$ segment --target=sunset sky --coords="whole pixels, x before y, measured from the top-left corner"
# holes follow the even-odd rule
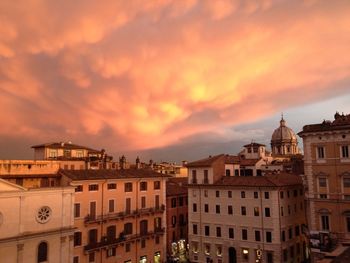
[[[132,159],[139,153],[143,159],[168,160],[194,159],[213,153],[237,153],[241,145],[252,140],[268,144],[272,132],[279,124],[282,111],[289,126],[297,132],[306,124],[333,118],[335,111],[350,113],[350,0],[306,0],[302,1],[276,0],[133,0],[89,1],[85,0],[65,1],[29,0],[22,1],[2,0],[0,4],[0,113],[2,125],[0,131],[0,159],[32,158],[31,145],[56,141],[69,141],[99,149],[104,148],[116,158],[123,152]]]

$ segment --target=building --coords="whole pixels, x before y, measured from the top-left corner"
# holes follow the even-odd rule
[[[72,262],[73,256],[73,246],[74,224],[73,212],[74,194],[74,187],[56,188],[44,188],[28,189],[14,184],[0,178],[0,250],[1,262],[12,263],[32,263],[49,262],[55,263]]]
[[[77,169],[77,165],[79,169],[118,169],[118,163],[112,162],[112,157],[106,154],[105,150],[96,150],[85,146],[81,146],[73,143],[69,141],[70,142],[59,142],[47,143],[31,146],[34,150],[34,160],[56,160],[60,161],[61,167],[63,169]]]
[[[165,212],[166,196],[166,180],[169,176],[157,173],[149,169],[121,169],[117,170],[60,170],[62,185],[71,185],[75,187],[74,224],[77,229],[74,235],[74,263],[92,262],[96,263],[121,262],[137,262],[144,263],[148,262],[159,263],[165,261],[166,253],[166,216]]]
[[[302,227],[306,222],[304,206],[304,196],[301,176],[281,172],[277,174],[270,174],[263,176],[236,176],[239,165],[236,158],[226,155],[218,155],[187,164],[189,175],[188,195],[189,217],[189,240],[190,248],[189,255],[191,262],[303,262],[308,257],[306,239],[302,231]]]
[[[339,244],[344,243],[350,243],[350,115],[342,115],[336,113],[333,121],[324,121],[318,124],[313,124],[304,126],[302,131],[297,134],[303,139],[304,150],[305,174],[307,182],[308,218],[308,224],[311,231],[320,233],[324,235],[329,234],[331,239]],[[332,244],[326,245],[325,245],[322,239],[317,247],[322,251],[327,251],[331,250]]]
[[[167,228],[167,255],[172,259],[177,259],[181,262],[187,262],[188,223],[188,202],[187,177],[179,177],[177,178],[169,178],[166,184],[166,206]]]
[[[282,116],[281,120],[280,121],[280,126],[276,129],[274,131],[271,138],[271,144],[272,154],[276,156],[284,156],[300,154],[300,151],[298,147],[298,143],[296,135],[292,129],[286,126],[286,122]]]

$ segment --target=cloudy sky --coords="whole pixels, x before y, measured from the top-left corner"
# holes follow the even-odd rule
[[[68,141],[97,148],[104,148],[116,158],[123,152],[134,158],[137,153],[146,159],[169,160],[193,159],[216,152],[237,152],[241,144],[254,140],[268,144],[273,129],[277,127],[282,111],[289,126],[298,131],[306,124],[331,119],[336,110],[350,114],[350,0],[306,0],[302,1],[274,0],[167,0],[93,1],[83,0],[67,1],[27,0],[23,1],[1,0],[0,6],[0,115],[2,124],[0,131],[0,158],[32,158],[31,145],[54,141]]]

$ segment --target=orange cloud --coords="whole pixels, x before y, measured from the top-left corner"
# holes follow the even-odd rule
[[[348,92],[350,59],[347,55],[350,42],[350,3],[346,1],[298,1],[265,0],[243,1],[238,0],[196,1],[161,0],[157,1],[106,1],[98,4],[94,1],[53,2],[28,0],[25,7],[10,1],[1,1],[0,7],[0,60],[1,118],[7,122],[0,134],[6,136],[10,134],[18,136],[22,135],[41,140],[60,140],[64,138],[89,141],[95,138],[114,148],[135,149],[163,146],[181,141],[184,137],[215,130],[220,134],[227,133],[227,127],[248,121],[252,121],[290,107],[324,99],[336,94]]]

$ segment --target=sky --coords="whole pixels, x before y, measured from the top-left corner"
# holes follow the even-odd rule
[[[214,153],[237,153],[242,145],[253,140],[269,145],[271,134],[278,125],[282,111],[289,126],[297,132],[306,124],[332,119],[335,111],[350,113],[350,0],[306,0],[302,1],[274,0],[168,0],[92,1],[86,0],[66,1],[26,0],[24,4],[18,1],[1,0],[0,7],[0,116],[2,123],[0,131],[0,159],[21,159],[34,157],[30,146],[47,142],[68,141],[98,149],[104,148],[117,159],[123,153],[132,160],[137,154],[144,160],[168,161],[193,160]]]

